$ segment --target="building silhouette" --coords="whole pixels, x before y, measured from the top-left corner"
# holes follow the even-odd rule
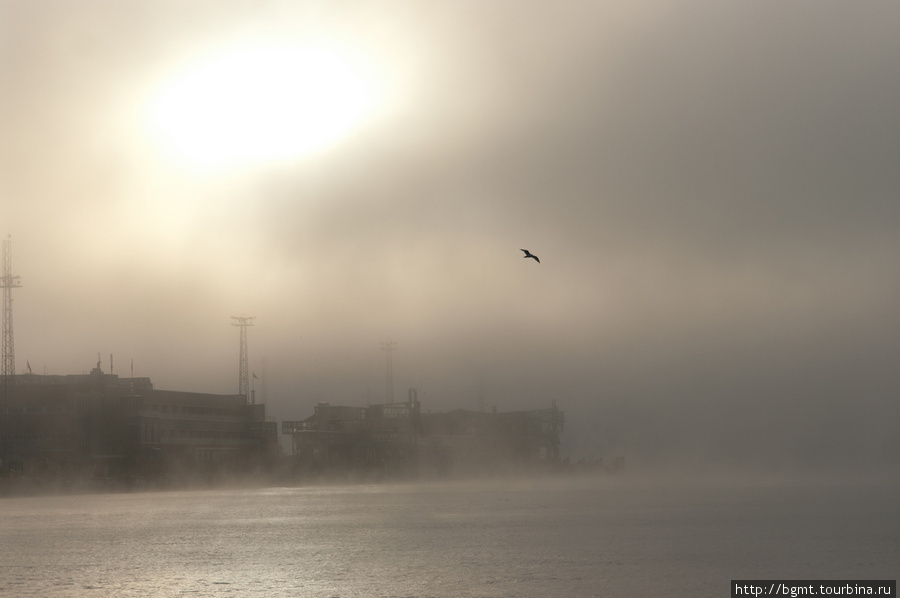
[[[125,378],[102,372],[99,364],[87,375],[17,375],[15,390],[0,409],[0,475],[71,479],[173,480],[198,474],[235,473],[257,470],[278,454],[277,423],[266,419],[264,404],[248,405],[244,394],[224,395],[154,389],[149,378]]]
[[[355,407],[319,403],[310,417],[302,421],[282,421],[282,433],[291,436],[292,455],[296,467],[315,472],[350,470],[402,475],[464,473],[483,471],[502,471],[558,464],[560,440],[565,418],[554,402],[550,408],[537,410],[487,413],[460,409],[439,413],[423,413],[414,391],[407,402]]]

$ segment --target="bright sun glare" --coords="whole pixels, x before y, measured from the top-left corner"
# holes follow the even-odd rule
[[[236,166],[288,159],[323,149],[349,132],[371,112],[374,102],[373,91],[364,78],[348,61],[337,54],[325,50],[276,47],[255,47],[232,52],[188,71],[168,84],[154,102],[151,120],[156,131],[170,151],[194,164],[202,166]]]

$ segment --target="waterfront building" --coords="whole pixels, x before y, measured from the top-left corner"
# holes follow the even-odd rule
[[[0,408],[0,475],[124,477],[130,478],[163,477],[202,472],[236,472],[257,470],[278,454],[277,424],[265,416],[265,404],[248,405],[245,396],[162,390],[154,389],[149,378],[124,378],[102,372],[99,363],[88,375],[46,375],[24,374],[16,376],[15,391]]]
[[[364,407],[339,406],[320,402],[306,420],[282,422],[282,433],[291,436],[292,457],[296,467],[317,471],[350,469],[402,473],[448,473],[456,471],[501,470],[559,463],[560,438],[564,425],[564,414],[553,401],[551,408],[527,411],[485,413],[460,409],[441,413],[422,413],[420,402],[412,394],[406,403],[390,403]]]

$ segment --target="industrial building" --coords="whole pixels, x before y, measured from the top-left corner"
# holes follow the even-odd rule
[[[228,395],[156,390],[148,378],[122,378],[112,373],[112,355],[109,374],[102,372],[100,360],[88,375],[34,375],[28,365],[28,373],[16,374],[11,290],[21,286],[21,277],[11,274],[11,239],[3,239],[0,254],[0,289],[2,293],[2,336],[0,350],[0,489],[11,479],[62,479],[175,480],[199,474],[240,473],[262,469],[280,454],[276,422],[267,420],[264,404],[257,404],[250,389],[246,328],[253,325],[253,315],[233,317],[233,324],[240,327],[240,355],[239,394]]]
[[[276,422],[266,417],[265,404],[256,404],[250,378],[246,333],[256,316],[232,316],[232,325],[240,328],[239,393],[226,395],[155,390],[149,378],[121,378],[115,374],[102,372],[100,359],[88,375],[37,375],[30,372],[16,375],[11,290],[21,286],[21,278],[12,274],[9,238],[2,241],[0,288],[2,295],[2,337],[0,347],[0,493],[15,480],[115,480],[119,482],[174,482],[275,469],[281,453]],[[386,403],[362,408],[320,403],[307,420],[283,422],[282,432],[292,438],[292,458],[297,471],[354,471],[407,474],[495,471],[558,463],[564,416],[553,401],[551,408],[507,413],[459,410],[442,413],[423,413],[413,388],[407,402],[393,403],[391,353],[397,345],[390,341],[381,344],[387,355]],[[265,399],[265,366],[262,391]]]
[[[49,375],[19,374],[0,408],[0,475],[7,477],[25,476],[44,479],[105,478],[127,480],[171,480],[190,475],[253,471],[278,454],[277,423],[266,419],[264,404],[248,404],[244,394],[226,395],[160,390],[154,389],[149,378],[125,378],[102,372],[99,363],[88,375]]]
[[[564,414],[554,403],[547,409],[509,412],[484,412],[459,409],[440,413],[423,413],[414,391],[410,391],[408,402],[382,404],[365,407],[338,406],[320,402],[310,417],[302,421],[282,421],[282,433],[291,436],[292,456],[297,467],[315,472],[349,470],[404,474],[441,474],[464,472],[506,470],[558,464],[560,436],[564,426]]]

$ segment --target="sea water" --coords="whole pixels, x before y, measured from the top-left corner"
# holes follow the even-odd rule
[[[900,570],[900,484],[893,481],[683,479],[653,479],[627,475],[618,477],[558,477],[400,484],[323,486],[8,498],[0,500],[0,596],[171,596],[462,597],[561,596],[729,596],[731,579],[896,579]]]

